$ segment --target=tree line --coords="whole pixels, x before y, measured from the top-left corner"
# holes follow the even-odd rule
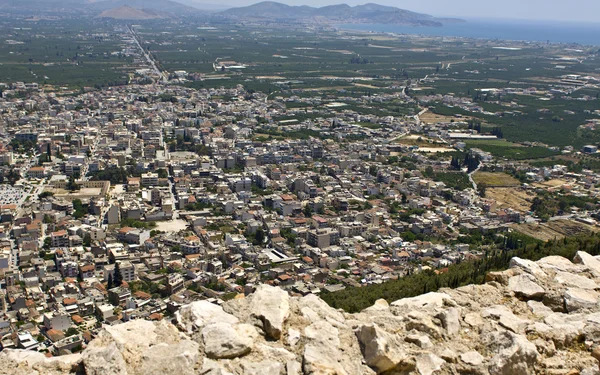
[[[438,273],[431,270],[409,274],[399,279],[386,282],[359,287],[348,287],[343,290],[335,292],[328,292],[324,290],[321,294],[321,298],[334,308],[340,308],[350,313],[355,313],[373,305],[375,301],[382,298],[390,302],[427,293],[436,291],[441,288],[454,288],[471,284],[483,284],[487,272],[507,269],[511,258],[518,257],[535,261],[547,256],[556,255],[572,260],[577,251],[584,251],[594,255],[600,255],[600,234],[590,234],[543,242],[524,235],[515,233],[507,236],[498,236],[499,241],[493,249],[485,251],[483,256],[476,260],[459,262]]]

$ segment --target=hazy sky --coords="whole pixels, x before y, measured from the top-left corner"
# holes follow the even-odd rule
[[[430,14],[436,16],[453,16],[471,18],[501,18],[547,20],[560,20],[593,22],[600,23],[600,0],[466,0],[365,0],[361,1],[355,0],[274,0],[292,5],[303,5],[320,6],[332,4],[346,3],[350,5],[357,5],[372,2],[384,5],[389,5],[414,11]],[[222,3],[234,6],[249,5],[262,0],[226,0]],[[210,0],[204,0],[208,2],[215,2]]]

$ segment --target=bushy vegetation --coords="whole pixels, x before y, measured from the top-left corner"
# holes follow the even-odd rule
[[[470,284],[480,284],[484,282],[486,274],[491,271],[502,270],[507,268],[512,257],[518,257],[535,261],[547,256],[556,255],[572,259],[577,251],[584,251],[594,255],[600,255],[600,234],[594,234],[565,238],[544,243],[521,234],[513,234],[505,238],[501,238],[501,242],[496,249],[486,251],[480,259],[473,261],[465,261],[452,265],[442,272],[427,271],[406,276],[397,280],[360,287],[348,287],[343,290],[331,293],[326,291],[322,292],[321,297],[330,305],[335,308],[341,308],[350,313],[358,312],[371,305],[378,299],[384,298],[389,302],[430,292],[446,287],[454,288]]]

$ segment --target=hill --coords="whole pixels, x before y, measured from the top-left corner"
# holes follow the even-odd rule
[[[201,11],[195,8],[170,0],[105,0],[88,4],[88,8],[101,12],[118,8],[126,7],[133,8],[137,10],[142,10],[149,13],[155,13],[162,16],[163,18],[168,14],[179,16],[184,15],[194,15],[201,14]]]
[[[123,20],[146,20],[153,19],[164,18],[164,17],[150,10],[135,9],[129,6],[123,6],[111,9],[105,11],[98,15],[99,18],[107,18]]]
[[[49,358],[39,352],[5,348],[0,354],[0,364],[5,374],[49,374],[53,375],[82,374],[265,374],[389,374],[453,375],[458,374],[497,375],[560,374],[597,375],[600,337],[600,314],[598,286],[600,279],[600,261],[589,253],[578,252],[573,261],[557,256],[546,257],[535,262],[513,257],[510,270],[488,274],[488,283],[443,290],[390,302],[382,300],[356,314],[348,314],[331,307],[315,295],[291,296],[283,289],[267,285],[259,285],[254,293],[217,305],[203,299],[181,306],[171,322],[136,319],[120,324],[102,326],[97,335],[82,351],[71,354],[65,344],[64,355]],[[78,335],[58,344],[77,342]]]
[[[445,22],[450,20],[436,18],[430,15],[413,12],[399,8],[371,3],[352,7],[346,4],[332,5],[319,8],[307,6],[291,6],[276,2],[266,1],[249,6],[229,9],[219,13],[220,17],[232,19],[283,21],[283,20],[335,22],[352,23],[368,23],[401,24],[423,26],[442,26]]]

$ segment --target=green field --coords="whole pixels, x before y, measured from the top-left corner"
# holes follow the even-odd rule
[[[470,140],[466,142],[466,149],[477,148],[490,153],[495,157],[517,160],[522,160],[544,158],[560,154],[545,147],[536,146],[530,147],[514,143],[508,142],[504,140]]]

